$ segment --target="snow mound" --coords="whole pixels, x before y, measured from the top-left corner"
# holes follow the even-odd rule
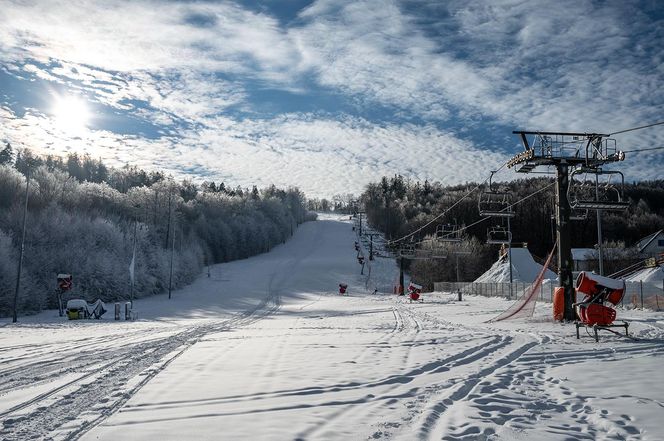
[[[542,268],[542,266],[535,261],[527,248],[512,248],[512,269],[513,281],[530,283],[534,282]],[[510,277],[510,267],[507,254],[498,259],[488,271],[475,280],[476,283],[509,283]],[[557,275],[553,272],[547,269],[544,275],[544,279],[556,279]]]
[[[664,266],[658,266],[651,268],[645,268],[631,275],[625,279],[628,282],[640,282],[657,284],[661,284],[664,279]]]

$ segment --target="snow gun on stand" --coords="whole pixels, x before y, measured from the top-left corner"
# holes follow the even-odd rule
[[[625,335],[628,335],[628,329],[629,323],[623,321],[622,324],[614,324],[616,317],[616,313],[615,306],[619,304],[623,298],[625,291],[625,281],[610,278],[587,272],[581,272],[577,278],[576,283],[576,291],[584,296],[583,301],[572,304],[575,308],[578,318],[575,324],[576,328],[577,340],[579,337],[579,327],[592,328],[594,332],[595,340],[599,341],[598,330],[607,330],[614,333],[610,328],[621,327],[625,327]]]
[[[423,298],[422,300],[421,295],[422,286],[414,283],[410,282],[407,289],[408,289],[409,300],[410,302],[417,301],[423,302]]]

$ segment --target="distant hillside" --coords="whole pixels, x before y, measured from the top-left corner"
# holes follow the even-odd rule
[[[425,229],[415,237],[416,241],[434,233],[438,224],[452,223],[459,225],[470,225],[481,219],[478,207],[479,191],[464,198],[478,183],[470,183],[454,186],[444,186],[437,182],[414,182],[397,175],[390,178],[384,177],[378,182],[369,184],[360,198],[360,205],[364,207],[368,222],[390,239],[399,238],[416,230],[429,222],[441,213],[449,209],[449,213]],[[540,194],[525,200],[514,207],[516,215],[511,222],[513,242],[526,242],[530,251],[536,256],[545,257],[552,247],[555,239],[553,215],[554,187],[550,178],[531,178],[497,184],[512,193],[514,202],[543,189]],[[603,241],[621,243],[630,246],[640,239],[664,227],[664,179],[625,184],[625,196],[631,204],[627,210],[616,212],[602,212]],[[497,246],[484,245],[489,227],[503,223],[499,220],[493,219],[468,228],[464,233],[464,246],[472,255],[459,256],[462,280],[472,280],[487,269],[496,258]],[[572,247],[593,247],[597,241],[596,212],[590,211],[586,219],[572,222]],[[416,262],[413,269],[422,268],[421,277],[430,280],[455,280],[457,270],[451,262]]]
[[[382,178],[380,182],[369,184],[360,198],[365,210],[368,221],[390,239],[398,238],[413,231],[447,209],[477,185],[473,183],[454,186],[444,186],[436,182],[414,182],[397,175],[391,178]],[[625,195],[631,204],[626,211],[612,212],[602,212],[603,237],[605,241],[624,242],[627,246],[664,227],[664,180],[657,180],[626,184]],[[526,200],[514,207],[516,214],[511,223],[514,241],[527,243],[536,256],[545,256],[554,243],[554,225],[551,218],[553,212],[554,188],[550,187],[536,196]],[[437,223],[452,223],[469,225],[480,219],[478,208],[479,192],[475,192],[457,205],[445,216],[425,230],[423,234],[433,234]],[[586,220],[573,222],[572,242],[574,247],[592,247],[597,241],[597,234],[595,212],[591,210]],[[498,184],[512,192],[514,202],[550,184],[552,180],[548,178],[532,178]],[[482,241],[486,238],[486,230],[492,223],[484,222],[467,230],[467,234]]]

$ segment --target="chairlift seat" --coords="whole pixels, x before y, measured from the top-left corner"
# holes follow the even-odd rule
[[[479,212],[481,216],[490,217],[514,217],[516,213],[512,210],[511,201],[511,193],[489,190],[481,193],[479,198],[478,205]]]
[[[624,200],[624,177],[621,172],[612,170],[603,170],[599,168],[590,168],[582,167],[573,171],[570,175],[567,193],[570,207],[577,210],[583,209],[602,210],[623,210],[629,207],[629,202]],[[610,178],[608,182],[600,184],[597,180],[594,182],[588,180],[581,182],[575,182],[574,176],[583,173],[597,176],[606,175]],[[610,179],[614,176],[618,176],[621,181],[615,185],[611,184]]]
[[[487,244],[500,244],[511,245],[511,233],[505,229],[501,227],[496,227],[488,229],[487,234]]]
[[[570,201],[570,206],[574,209],[581,209],[604,210],[626,210],[629,206],[629,202],[621,201],[616,201],[612,202],[610,201],[588,200],[577,200],[573,201]]]
[[[457,243],[462,241],[461,234],[461,229],[457,225],[453,224],[447,224],[445,225],[441,224],[436,227],[436,237],[438,241],[444,242],[448,242]]]

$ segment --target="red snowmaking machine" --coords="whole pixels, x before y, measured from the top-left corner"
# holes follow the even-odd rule
[[[418,301],[423,302],[423,299],[421,297],[422,286],[415,283],[411,281],[408,286],[409,302]]]
[[[609,328],[620,327],[625,327],[625,335],[628,335],[628,323],[623,321],[621,324],[614,324],[616,317],[616,312],[615,307],[622,301],[625,291],[625,281],[602,276],[589,272],[581,272],[578,276],[576,282],[576,291],[584,296],[582,301],[574,304],[578,319],[576,322],[576,328],[577,338],[579,338],[579,327],[593,328],[596,341],[599,341],[598,330],[606,330],[616,333]]]

